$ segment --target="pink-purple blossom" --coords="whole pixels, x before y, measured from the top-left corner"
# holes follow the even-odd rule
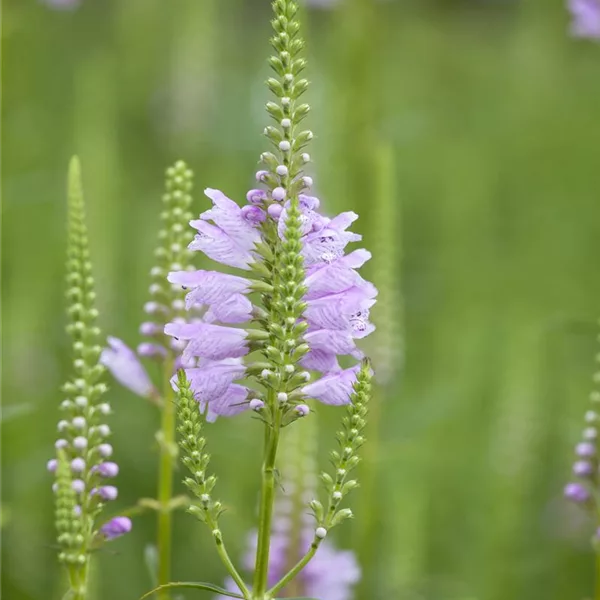
[[[571,14],[572,20],[570,26],[570,32],[574,37],[596,39],[600,39],[600,0],[568,0],[568,8]]]
[[[328,404],[347,404],[358,368],[341,369],[337,357],[346,355],[360,360],[364,355],[355,343],[375,330],[368,318],[377,294],[376,288],[358,274],[358,270],[371,256],[367,250],[358,249],[345,254],[346,245],[362,238],[348,229],[358,217],[355,212],[344,212],[330,219],[318,213],[320,202],[315,196],[299,195],[301,241],[306,273],[306,308],[303,316],[308,326],[303,338],[310,350],[300,361],[304,368],[319,371],[325,377],[301,389],[306,395]],[[202,411],[211,419],[218,415],[233,415],[250,407],[249,389],[236,383],[245,376],[245,367],[240,359],[252,350],[248,331],[237,326],[249,323],[260,310],[253,306],[249,296],[255,286],[252,278],[211,270],[183,271],[170,272],[168,281],[187,290],[185,306],[200,316],[187,322],[180,319],[167,324],[164,331],[181,345],[183,360],[198,363],[186,370],[193,391]],[[201,251],[216,262],[248,271],[259,258],[255,245],[261,241],[261,225],[266,218],[276,219],[279,238],[285,239],[289,200],[280,204],[271,204],[266,212],[261,207],[268,195],[263,190],[250,190],[247,195],[248,205],[241,207],[218,190],[208,188],[205,192],[214,205],[189,223],[199,232],[188,248]]]
[[[128,517],[120,516],[119,517],[115,517],[103,525],[100,530],[101,534],[108,540],[111,540],[130,532],[132,528],[132,522]]]
[[[108,337],[109,346],[103,350],[100,358],[100,362],[109,369],[112,374],[121,384],[140,396],[145,397],[152,395],[154,391],[154,387],[145,369],[140,362],[135,352],[128,347],[124,342],[117,338],[113,337]]]

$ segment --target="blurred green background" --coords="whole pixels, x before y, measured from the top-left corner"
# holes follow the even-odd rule
[[[358,548],[365,578],[357,600],[578,600],[592,596],[592,561],[588,540],[593,525],[560,498],[569,473],[572,445],[578,440],[593,370],[600,296],[600,161],[600,46],[567,37],[568,18],[561,1],[345,0],[331,10],[307,9],[311,88],[314,174],[317,191],[329,213],[352,208],[362,215],[354,228],[377,253],[368,271],[381,289],[379,331],[367,345],[392,358],[392,378],[378,389],[362,490],[353,495],[357,519],[335,533],[338,546]],[[3,7],[3,140],[2,315],[3,321],[2,542],[2,597],[8,600],[53,600],[64,591],[55,560],[51,481],[44,464],[53,452],[61,384],[69,374],[69,340],[64,333],[65,171],[72,152],[82,158],[92,248],[104,330],[136,345],[156,237],[164,167],[181,157],[196,171],[196,213],[207,207],[202,187],[218,187],[239,200],[251,186],[263,140],[269,2],[265,0],[84,0],[77,11],[57,11],[33,0],[6,0]],[[208,432],[220,497],[230,508],[223,524],[233,556],[240,556],[254,521],[260,430],[244,416],[217,422]],[[159,419],[150,406],[114,384],[112,390],[114,442],[121,467],[120,507],[155,493],[154,433]],[[137,519],[133,532],[100,554],[95,579],[96,599],[134,599],[150,587],[142,550],[154,537],[154,514]],[[205,530],[191,516],[177,513],[174,579],[222,581],[223,575]],[[320,445],[324,463],[340,412],[325,410],[320,421]],[[393,152],[392,171],[381,167],[381,156]]]

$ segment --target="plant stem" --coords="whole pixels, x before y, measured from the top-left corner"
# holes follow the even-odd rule
[[[265,453],[262,471],[262,480],[257,550],[253,589],[253,597],[257,600],[263,600],[267,587],[271,531],[275,490],[275,463],[279,439],[281,412],[276,405],[275,393],[270,392],[271,397],[269,405],[276,408],[272,429],[267,431]]]
[[[70,583],[72,592],[72,600],[86,600],[88,583],[89,563],[89,557],[83,566],[72,568],[69,572]]]
[[[314,556],[320,544],[320,539],[314,539],[309,550],[287,574],[283,576],[281,580],[268,590],[268,598],[270,598],[298,575]]]
[[[171,553],[171,541],[172,518],[170,506],[173,484],[173,458],[172,451],[175,441],[175,406],[170,381],[173,371],[173,358],[170,354],[164,361],[163,382],[163,399],[161,429],[158,492],[158,501],[160,505],[158,516],[157,548],[158,552],[158,585],[169,583],[170,579]],[[163,590],[159,593],[159,597],[165,600],[169,598],[169,591]]]
[[[595,600],[600,600],[600,552],[595,552],[595,558],[596,584],[595,595]]]

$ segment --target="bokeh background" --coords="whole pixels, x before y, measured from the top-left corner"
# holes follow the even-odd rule
[[[335,532],[338,546],[356,548],[365,573],[356,600],[580,600],[591,597],[593,560],[588,541],[593,524],[561,498],[591,387],[600,301],[600,167],[600,46],[568,37],[568,16],[561,1],[535,0],[341,0],[334,7],[306,9],[310,69],[315,186],[328,212],[354,209],[362,215],[354,228],[377,253],[368,270],[381,289],[379,331],[367,345],[391,370],[377,389],[362,490],[353,495],[356,520]],[[65,591],[55,561],[51,480],[44,467],[53,447],[61,384],[69,374],[69,340],[64,333],[65,173],[70,154],[81,155],[103,329],[135,345],[148,286],[165,166],[182,157],[196,171],[196,213],[208,206],[201,188],[216,187],[239,199],[251,185],[263,139],[269,4],[267,0],[83,0],[77,10],[57,10],[34,0],[7,0],[3,3],[2,318],[3,322],[2,501],[2,597],[8,600],[52,600]],[[230,509],[223,525],[234,557],[241,554],[255,515],[260,432],[254,421],[244,417],[219,421],[208,431],[220,496]],[[153,408],[114,383],[112,390],[114,443],[120,464],[120,507],[155,493],[155,433],[159,419]],[[143,548],[154,538],[154,514],[136,519],[134,532],[100,554],[94,582],[96,599],[131,600],[150,588]],[[206,530],[190,516],[177,513],[174,579],[223,581]],[[338,411],[322,410],[319,417],[322,460],[333,445]]]

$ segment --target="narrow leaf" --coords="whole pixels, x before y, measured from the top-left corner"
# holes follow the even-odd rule
[[[172,582],[167,584],[161,585],[148,592],[141,597],[140,600],[147,598],[159,591],[167,589],[179,587],[184,588],[194,588],[217,593],[234,598],[243,599],[243,596],[229,591],[212,584],[203,582]],[[310,600],[309,598],[304,600]]]

